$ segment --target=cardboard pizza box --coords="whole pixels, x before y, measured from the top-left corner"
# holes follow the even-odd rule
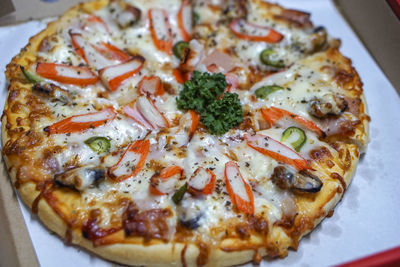
[[[333,0],[337,7],[384,72],[396,90],[400,93],[400,69],[398,63],[400,59],[400,21],[389,4],[393,6],[397,3],[400,11],[400,0],[377,1],[373,0]],[[39,266],[38,260],[22,215],[18,201],[10,183],[3,162],[0,166],[0,266]],[[0,0],[0,26],[20,23],[35,19],[40,19],[60,15],[69,8],[85,0]],[[310,0],[307,2],[316,2],[321,0]],[[0,84],[2,90],[5,84]]]
[[[338,9],[343,15],[378,64],[397,91],[400,94],[400,8],[400,0],[383,0],[379,1],[373,0],[334,0]]]
[[[18,23],[23,22],[30,20],[41,19],[43,18],[57,16],[63,13],[68,9],[72,7],[80,2],[84,2],[84,0],[0,0],[0,25],[6,25]]]

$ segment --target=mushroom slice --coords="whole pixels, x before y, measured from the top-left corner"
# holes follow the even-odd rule
[[[272,182],[276,184],[279,188],[284,189],[288,189],[303,192],[311,193],[315,193],[319,192],[322,187],[323,183],[319,178],[308,171],[304,170],[294,173],[289,170],[281,165],[276,167],[275,168],[271,178]]]
[[[332,93],[327,93],[329,94],[326,94],[321,97],[316,97],[310,100],[308,108],[308,112],[315,117],[316,117],[321,119],[326,117],[329,115],[339,115],[344,112],[348,105],[346,100],[341,96],[336,96]]]
[[[69,92],[54,84],[50,83],[38,83],[33,86],[33,90],[41,94],[51,98],[57,101],[67,104],[72,101],[71,100],[71,96]]]
[[[311,39],[312,46],[311,47],[311,51],[309,52],[317,52],[325,49],[327,46],[328,35],[326,30],[324,27],[320,26],[314,29],[310,37]]]
[[[182,204],[178,206],[179,220],[180,224],[185,227],[191,229],[195,229],[199,227],[200,225],[199,221],[204,215],[204,214],[198,204],[198,202],[202,200],[197,200],[191,197],[187,197],[180,203]]]
[[[54,178],[55,181],[65,186],[72,187],[79,191],[82,191],[93,186],[105,177],[105,170],[100,167],[89,166],[81,167],[73,169],[57,175]]]

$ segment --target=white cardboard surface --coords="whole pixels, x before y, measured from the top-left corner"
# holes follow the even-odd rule
[[[362,158],[353,181],[343,199],[336,208],[333,216],[325,220],[309,235],[302,240],[297,252],[292,251],[286,259],[261,262],[261,266],[329,266],[338,264],[400,245],[400,192],[400,99],[394,89],[333,5],[329,0],[282,0],[278,2],[285,6],[311,12],[314,25],[325,25],[331,35],[342,39],[342,53],[351,58],[362,79],[371,118],[371,140],[366,155]],[[116,266],[76,247],[64,245],[61,239],[49,233],[37,219],[25,206],[20,205],[41,266],[77,266]],[[2,111],[6,94],[6,87],[4,74],[5,66],[11,59],[25,45],[30,37],[45,27],[45,23],[33,21],[16,26],[0,28],[0,99],[0,107]]]

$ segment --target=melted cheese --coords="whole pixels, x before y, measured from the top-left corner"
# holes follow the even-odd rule
[[[92,165],[107,168],[117,163],[127,145],[137,140],[150,139],[151,148],[144,167],[140,173],[121,182],[115,182],[107,179],[97,186],[83,191],[82,200],[87,206],[110,201],[117,195],[132,198],[141,210],[160,208],[171,208],[175,214],[168,221],[172,235],[179,216],[176,205],[171,199],[171,194],[160,196],[154,196],[149,193],[149,180],[156,173],[153,163],[163,167],[174,165],[181,167],[184,171],[184,180],[163,185],[178,190],[199,167],[212,170],[216,177],[218,190],[214,190],[212,194],[199,200],[186,193],[183,201],[186,205],[201,211],[198,232],[204,232],[228,219],[237,218],[238,214],[234,211],[224,183],[225,164],[232,160],[238,163],[242,176],[253,186],[255,209],[256,214],[265,213],[271,225],[282,217],[282,205],[285,197],[289,197],[273,184],[270,178],[278,162],[256,151],[247,145],[243,137],[246,132],[233,129],[224,135],[218,137],[198,130],[186,146],[179,146],[188,142],[188,136],[182,132],[177,131],[176,121],[182,116],[182,112],[177,109],[174,95],[166,94],[162,96],[152,97],[155,106],[168,121],[171,128],[162,130],[157,129],[150,132],[145,128],[122,114],[123,106],[137,99],[139,95],[137,85],[144,76],[157,75],[164,82],[170,84],[174,91],[179,92],[183,86],[178,84],[172,74],[172,69],[178,67],[179,61],[176,57],[157,50],[150,35],[147,15],[149,8],[156,7],[167,10],[174,37],[174,43],[181,38],[177,25],[176,18],[181,2],[176,0],[171,1],[157,0],[137,0],[129,2],[143,12],[140,22],[121,30],[112,17],[108,8],[96,11],[96,15],[103,19],[109,30],[109,34],[97,31],[85,31],[86,37],[91,43],[110,42],[121,48],[128,50],[132,54],[139,54],[146,58],[143,69],[127,81],[115,92],[109,92],[101,83],[83,88],[70,85],[58,84],[73,95],[70,104],[48,103],[56,121],[78,114],[84,114],[112,106],[119,114],[116,119],[100,127],[79,133],[50,135],[49,142],[64,149],[55,156],[62,170],[71,162],[80,166]],[[259,25],[273,27],[286,36],[281,43],[271,44],[241,40],[234,37],[226,25],[218,25],[217,33],[202,25],[194,27],[205,43],[206,54],[214,49],[222,50],[232,48],[236,63],[247,71],[241,71],[243,81],[250,65],[266,69],[260,64],[259,55],[262,50],[273,47],[279,56],[288,64],[295,62],[289,69],[264,78],[249,88],[233,91],[239,94],[242,105],[248,107],[253,115],[262,107],[278,106],[309,119],[306,102],[313,97],[339,91],[329,74],[321,72],[321,66],[330,63],[312,58],[298,60],[307,56],[293,48],[293,42],[303,43],[307,47],[310,34],[305,31],[292,29],[285,25],[276,24],[271,20],[259,20],[263,13],[251,4],[248,21]],[[40,57],[50,62],[69,63],[77,65],[85,62],[71,48],[71,42],[67,28],[58,35],[51,53],[39,52]],[[103,136],[111,140],[110,153],[98,154],[83,142],[92,136]],[[313,132],[307,131],[307,140],[299,154],[307,159],[310,150],[323,144]],[[199,15],[202,23],[215,23],[218,18],[213,10],[204,5],[194,6]],[[285,88],[272,93],[265,99],[254,99],[254,90],[266,85],[278,85]],[[271,128],[260,132],[279,141],[285,129]],[[156,125],[164,123],[154,107],[138,103],[152,113],[147,117],[157,117]],[[104,218],[111,217],[113,212],[121,217],[122,210],[112,211],[99,204]],[[72,23],[69,28],[82,32],[79,23]],[[42,128],[49,125],[49,120],[42,120],[37,124]],[[243,190],[236,192],[244,199],[248,199],[247,194]],[[238,189],[243,181],[236,179],[232,182]],[[103,219],[101,226],[106,227],[111,223]],[[203,64],[197,68],[207,71]],[[129,171],[121,170],[118,174],[124,174]],[[199,188],[204,184],[194,184]],[[178,145],[171,142],[174,138]],[[82,16],[81,21],[88,17]],[[290,146],[290,140],[285,144]],[[103,93],[106,97],[100,98]]]

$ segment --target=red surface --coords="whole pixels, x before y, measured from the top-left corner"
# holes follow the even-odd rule
[[[350,262],[337,266],[338,267],[373,267],[396,267],[400,266],[400,246],[375,254]],[[400,0],[396,1],[400,2]]]
[[[389,5],[392,9],[400,21],[400,0],[386,0]]]

